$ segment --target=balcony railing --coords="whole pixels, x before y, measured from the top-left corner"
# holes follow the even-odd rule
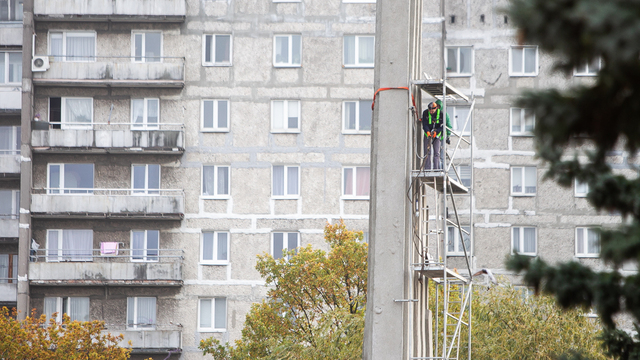
[[[180,154],[184,152],[184,125],[175,123],[102,123],[80,122],[72,123],[66,122],[60,123],[34,122],[39,126],[33,126],[32,137],[32,146],[34,152],[49,152],[84,153],[89,149],[106,153],[128,153],[139,152],[159,154]],[[35,130],[42,127],[46,128],[41,130]]]
[[[32,190],[31,215],[37,218],[76,218],[80,219],[93,218],[119,218],[165,220],[181,220],[184,216],[184,191],[180,189],[137,190],[133,189],[67,188],[41,188]]]
[[[124,334],[124,339],[118,346],[132,349],[132,354],[143,354],[166,353],[171,350],[175,353],[177,351],[179,352],[182,348],[182,326],[170,324],[155,324],[152,329],[146,330],[134,329],[128,329],[125,324],[105,324],[105,329],[102,333],[109,333],[113,335]]]
[[[22,101],[21,83],[13,85],[6,86],[0,87],[0,113],[14,113],[19,114],[21,110],[21,99]],[[0,29],[0,47],[5,44],[2,44],[2,36],[3,34],[1,26]]]
[[[89,20],[130,21],[142,22],[147,21],[161,21],[183,22],[186,14],[186,0],[76,0],[72,1],[66,0],[34,0],[34,15],[37,20],[62,21],[81,20],[85,21]]]
[[[20,150],[0,150],[0,180],[7,178],[12,179],[19,178],[20,176],[21,168]]]
[[[87,87],[135,87],[142,88],[149,87],[180,88],[184,87],[185,57],[151,57],[117,56],[57,56],[49,55],[50,67],[47,71],[33,73],[33,83],[40,86]]]
[[[15,303],[17,300],[17,279],[0,278],[0,303]]]
[[[29,268],[29,280],[32,285],[98,285],[125,286],[181,286],[183,282],[182,275],[182,264],[184,257],[184,251],[180,249],[118,249],[113,253],[105,253],[98,249],[66,249],[42,249],[32,250],[31,261]]]
[[[19,220],[17,214],[12,214],[10,215],[0,215],[0,238],[18,238],[19,234]]]

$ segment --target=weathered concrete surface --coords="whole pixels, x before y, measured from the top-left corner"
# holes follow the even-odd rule
[[[184,195],[180,194],[170,195],[124,195],[131,190],[122,189],[123,195],[86,195],[76,194],[62,195],[32,194],[31,212],[37,214],[51,214],[51,215],[68,213],[77,214],[87,213],[94,214],[139,215],[143,216],[149,214],[174,214],[178,215],[184,213]]]
[[[16,302],[17,298],[17,283],[13,282],[15,283],[0,283],[0,302]]]
[[[10,155],[0,154],[0,174],[5,174],[5,176],[10,175],[16,175],[16,176],[20,174],[20,155]]]
[[[80,14],[85,16],[98,15],[118,15],[141,16],[185,16],[186,12],[186,0],[91,0],[35,0],[34,5],[34,12],[36,16],[48,16],[55,17],[55,15],[76,15]]]
[[[22,46],[23,31],[21,22],[17,22],[15,23],[6,23],[0,24],[0,46]]]
[[[51,129],[47,130],[34,130],[32,133],[32,147],[89,148],[173,148],[184,149],[184,130],[164,130],[144,131],[125,129],[127,130],[85,130],[63,129]]]
[[[153,285],[162,281],[163,284],[174,283],[181,286],[182,280],[182,260],[155,263],[151,262],[31,262],[29,268],[29,279],[32,285],[37,284],[47,284],[53,282],[68,283],[72,285],[95,285],[102,284],[107,285],[111,283],[115,285]]]
[[[149,350],[154,349],[182,349],[182,330],[130,330],[130,331],[114,328],[114,329],[107,327],[107,330],[102,331],[103,334],[111,333],[113,335],[121,334],[125,337],[118,345],[125,348],[133,348],[132,353],[136,353],[137,350],[141,349],[145,349]]]
[[[0,238],[18,238],[19,232],[19,219],[0,219]]]
[[[18,83],[18,85],[14,87],[0,87],[0,109],[7,110],[21,110],[21,87]]]

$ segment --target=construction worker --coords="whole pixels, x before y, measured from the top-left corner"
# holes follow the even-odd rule
[[[429,103],[428,109],[424,111],[421,119],[425,137],[424,142],[424,150],[425,158],[424,169],[428,170],[432,169],[431,162],[431,154],[433,148],[433,169],[442,169],[441,154],[441,144],[443,136],[443,123],[442,119],[443,115],[441,110],[442,104],[440,100],[436,100],[438,101]],[[448,114],[446,116],[446,124],[448,128],[452,128]],[[450,130],[447,130],[447,144],[450,144]]]

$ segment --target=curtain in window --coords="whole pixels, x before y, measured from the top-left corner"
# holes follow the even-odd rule
[[[62,248],[63,260],[68,261],[92,261],[93,235],[93,230],[63,230]]]
[[[212,300],[210,299],[201,299],[200,302],[200,323],[199,327],[202,328],[211,328],[212,326],[211,320],[212,318]]]
[[[211,196],[215,195],[215,180],[214,182],[215,174],[215,166],[203,166],[202,173],[203,171],[203,182],[202,180],[203,190],[202,189],[203,195]]]
[[[230,63],[230,45],[231,39],[230,41],[231,35],[216,35],[215,50],[215,63]]]
[[[598,254],[599,252],[599,234],[593,229],[588,229],[587,234],[587,247],[588,251],[586,251],[590,254]]]
[[[536,245],[535,228],[524,228],[524,239],[523,237],[524,243],[523,242],[524,251],[522,252],[529,253],[535,253],[536,249]]]
[[[7,126],[0,126],[0,154],[9,154],[13,153],[14,148],[13,143],[14,143],[13,134],[13,127]]]
[[[134,34],[134,61],[142,61],[142,58],[143,34],[139,33],[140,34]]]
[[[372,116],[371,103],[368,101],[359,101],[358,105],[359,107],[359,130],[364,131],[371,131],[371,126]]]
[[[87,297],[69,297],[69,305],[68,314],[71,321],[89,321],[90,299]]]
[[[287,195],[296,195],[299,193],[298,186],[298,174],[299,168],[297,167],[288,167],[287,170]]]
[[[284,166],[273,166],[273,195],[276,196],[284,196]]]
[[[12,4],[11,8],[14,15],[14,17],[13,15],[14,20],[19,21],[23,20],[23,0],[11,0]]]
[[[131,244],[132,251],[132,260],[144,260],[145,256],[145,231],[132,231],[132,246]]]
[[[142,99],[132,99],[131,101],[132,113],[132,122],[134,127],[138,127],[142,126],[143,123],[144,125],[144,100]]]
[[[520,252],[520,228],[516,227],[512,228],[512,243],[513,251],[516,252]]]
[[[278,259],[282,258],[283,254],[284,242],[284,233],[274,233],[273,236],[273,255],[274,259]]]
[[[224,100],[219,100],[217,103],[218,107],[217,111],[218,119],[218,128],[227,128],[228,126],[228,101]]]
[[[288,36],[276,36],[275,40],[276,42],[276,49],[275,60],[276,64],[285,64],[289,63],[289,57],[288,59],[289,51],[289,46],[288,42],[289,38]]]
[[[158,261],[159,249],[159,230],[147,230],[147,250],[146,248],[147,254],[147,261]]]
[[[55,230],[48,231],[47,250],[47,261],[59,261],[59,231]]]
[[[55,61],[61,61],[64,59],[62,58],[63,52],[63,34],[60,32],[51,32],[50,35],[50,47],[51,55],[55,56]]]
[[[345,130],[356,130],[356,102],[345,102],[344,105],[344,122]]]
[[[356,39],[355,36],[344,36],[344,64],[347,65],[355,65],[355,43]]]
[[[17,83],[22,81],[22,53],[18,52],[9,52],[9,68],[8,83]]]
[[[523,71],[523,48],[512,48],[511,54],[512,56],[512,72],[517,73],[522,73]]]
[[[214,327],[217,329],[222,329],[226,328],[226,299],[224,298],[216,298],[215,301],[215,322]]]
[[[521,132],[521,109],[519,109],[513,108],[515,109],[511,109],[511,115],[512,127],[511,131],[514,133],[518,133]]]
[[[536,193],[536,187],[537,177],[536,168],[534,167],[526,167],[524,168],[525,172],[525,193],[529,194],[532,193]]]
[[[159,121],[159,100],[155,99],[148,99],[147,102],[147,126],[150,127],[157,127],[157,125]]]
[[[356,196],[369,196],[370,180],[370,167],[357,167],[356,170]]]
[[[9,254],[0,254],[0,283],[8,283],[9,279]]]
[[[228,260],[228,234],[226,233],[217,233],[218,238],[217,255],[217,260],[224,261]]]
[[[138,302],[137,311],[136,323],[144,327],[153,327],[156,322],[156,298],[137,298]]]
[[[521,193],[522,191],[522,168],[513,168],[512,171],[512,192],[515,193]]]
[[[273,128],[276,129],[284,129],[284,101],[274,101],[272,102],[273,112]]]
[[[90,190],[79,190],[82,189],[93,189],[94,178],[93,169],[93,164],[64,164],[64,188],[69,190],[65,190],[65,193],[81,193],[86,194],[93,192]]]
[[[67,61],[91,61],[95,60],[95,38],[93,34],[89,36],[84,34],[80,35],[71,33],[67,33],[66,40],[66,53]]]
[[[288,122],[287,127],[290,129],[297,129],[298,127],[298,123],[299,113],[298,115],[299,102],[297,101],[288,101]]]
[[[92,122],[92,99],[85,99],[65,98],[65,114],[64,121],[74,126],[89,126]]]
[[[161,53],[161,33],[145,33],[145,62],[160,62],[161,58],[160,59]]]
[[[43,311],[47,318],[47,321],[53,317],[53,313],[59,312],[58,307],[58,298],[56,297],[45,297],[44,302],[44,307]]]
[[[374,38],[369,36],[365,37],[359,37],[359,51],[358,58],[360,64],[373,64],[374,60]]]
[[[343,185],[344,191],[344,195],[352,195],[354,194],[353,187],[353,168],[345,168],[343,169],[344,173],[344,177],[343,175],[344,181]]]
[[[535,124],[534,118],[534,114],[532,109],[524,109],[524,131],[527,132],[532,132],[534,128],[534,122]]]
[[[229,167],[225,166],[219,166],[217,169],[218,173],[217,182],[217,191],[218,195],[228,195],[229,193]]]

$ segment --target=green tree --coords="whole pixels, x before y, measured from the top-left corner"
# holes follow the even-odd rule
[[[367,244],[362,241],[362,232],[349,231],[342,220],[334,225],[328,224],[324,228],[325,241],[331,246],[328,253],[308,246],[287,252],[288,260],[284,257],[276,260],[270,255],[259,255],[256,268],[270,287],[266,299],[254,305],[246,317],[241,339],[232,346],[211,338],[201,341],[200,347],[204,354],[212,354],[216,360],[239,359],[361,359],[364,325],[364,309],[367,286]]]
[[[640,275],[622,276],[619,269],[627,261],[637,264],[640,254],[640,179],[615,175],[607,159],[615,151],[627,151],[632,163],[640,144],[640,41],[640,0],[512,0],[507,12],[519,30],[520,42],[536,45],[557,59],[557,70],[567,72],[585,62],[602,59],[602,67],[592,84],[576,86],[563,90],[553,89],[526,92],[518,102],[520,106],[534,109],[536,116],[535,139],[537,154],[548,166],[547,177],[568,188],[575,179],[589,185],[588,202],[598,210],[618,213],[626,220],[618,227],[601,231],[601,257],[611,270],[595,271],[575,261],[552,266],[541,260],[517,256],[508,262],[508,268],[524,273],[524,280],[536,289],[554,295],[561,307],[595,307],[606,329],[604,336],[607,349],[611,355],[621,359],[640,359],[640,342],[616,327],[614,316],[621,313],[631,314],[637,324],[640,319]]]

